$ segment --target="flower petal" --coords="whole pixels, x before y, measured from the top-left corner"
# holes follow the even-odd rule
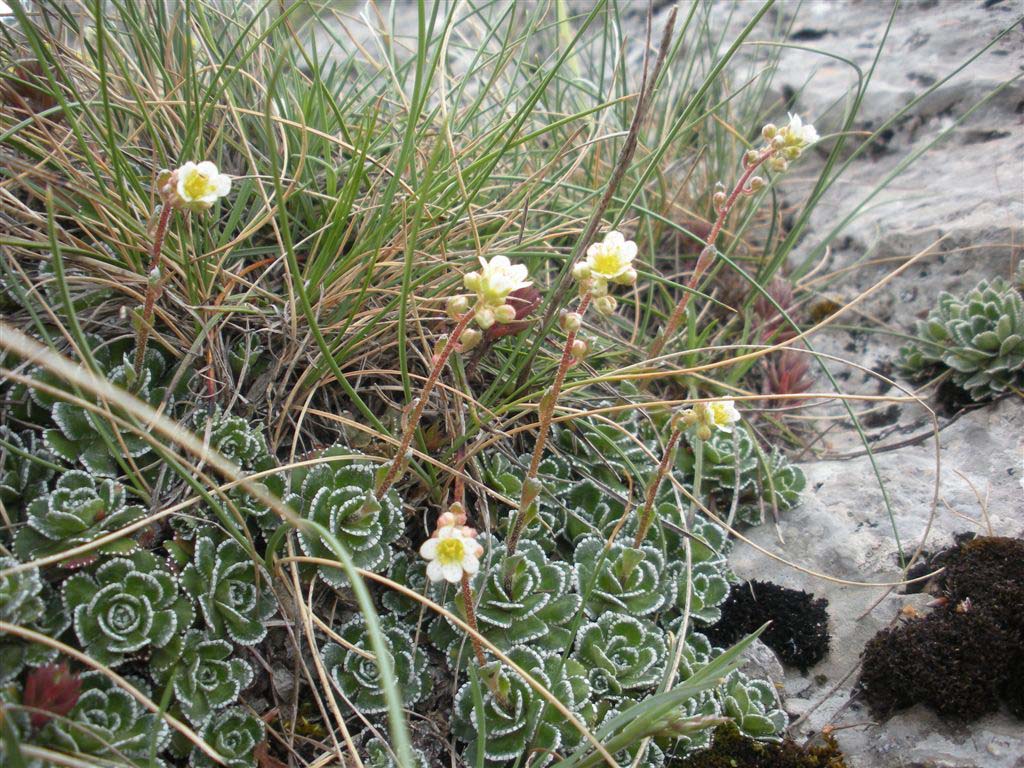
[[[451,583],[457,583],[461,580],[463,569],[460,563],[450,563],[440,567],[441,568],[444,579]]]
[[[440,582],[444,576],[442,567],[438,561],[432,560],[427,564],[426,573],[431,582]]]
[[[419,552],[420,556],[428,560],[432,560],[436,559],[439,542],[438,538],[432,538],[425,541],[421,546]]]

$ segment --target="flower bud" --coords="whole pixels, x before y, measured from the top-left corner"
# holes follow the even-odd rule
[[[581,328],[582,322],[582,316],[576,312],[562,312],[560,316],[560,328],[567,333],[577,331]]]
[[[614,313],[617,306],[617,300],[612,296],[608,295],[604,295],[594,299],[594,305],[595,311],[604,316],[609,316]]]
[[[721,208],[725,204],[727,197],[725,191],[719,191],[714,193],[712,200],[713,202],[713,206],[717,209]]]
[[[760,158],[759,153],[755,150],[751,149],[744,153],[744,164],[749,167],[757,163]]]
[[[573,266],[572,273],[574,278],[579,281],[589,278],[591,271],[589,264],[585,261],[580,261]]]
[[[765,181],[763,177],[759,176],[753,176],[749,181],[749,188],[752,193],[756,193],[765,187]]]
[[[679,412],[673,417],[672,424],[673,429],[681,431],[696,424],[698,419],[697,414],[691,409],[686,409]]]
[[[795,160],[799,158],[802,151],[800,147],[796,146],[791,146],[784,149],[784,156],[789,160]]]
[[[701,440],[710,440],[712,433],[710,427],[704,424],[698,426],[697,435]]]
[[[782,134],[778,134],[771,140],[770,144],[773,149],[780,149],[785,146],[786,142],[785,138]]]
[[[494,310],[488,307],[480,307],[477,312],[474,318],[475,321],[479,327],[485,330],[493,326],[496,320]]]
[[[596,299],[607,296],[608,292],[608,284],[606,280],[597,278],[592,278],[590,281],[590,293],[594,299]]]
[[[788,162],[783,156],[773,156],[768,162],[770,169],[780,173],[785,172],[788,168]]]
[[[762,129],[762,137],[767,141],[771,140],[778,134],[778,129],[776,125],[772,123],[767,123]]]
[[[626,285],[630,286],[635,284],[638,277],[636,270],[632,268],[630,268],[617,277],[614,282],[621,285]]]
[[[511,304],[505,304],[493,309],[495,320],[500,323],[510,323],[516,319],[516,310]]]
[[[469,308],[469,301],[467,296],[463,295],[457,295],[448,299],[446,309],[448,316],[453,319],[457,319],[467,312]]]
[[[462,333],[460,337],[460,346],[462,351],[465,352],[470,350],[477,346],[483,338],[483,334],[479,331],[473,328],[466,328]]]
[[[574,339],[570,352],[574,360],[578,362],[583,360],[586,356],[589,350],[589,346],[586,341],[579,339]]]
[[[478,291],[480,285],[481,277],[480,273],[476,271],[472,271],[465,274],[463,278],[463,283],[467,290],[474,292]]]
[[[153,285],[157,284],[161,278],[161,272],[159,266],[156,266],[149,272],[148,277],[149,283]]]
[[[461,502],[455,501],[450,505],[446,514],[451,515],[454,524],[465,525],[467,520],[466,512],[464,506]]]

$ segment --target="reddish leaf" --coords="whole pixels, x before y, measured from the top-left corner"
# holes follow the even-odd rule
[[[23,704],[27,707],[45,711],[58,716],[65,716],[73,709],[79,698],[81,687],[81,681],[77,675],[71,674],[66,663],[41,666],[27,674],[23,695]],[[43,727],[51,717],[43,712],[32,712],[30,718],[32,726],[37,729]]]
[[[527,286],[516,290],[509,294],[507,302],[516,309],[516,317],[514,321],[507,323],[496,323],[485,331],[484,338],[485,342],[492,342],[509,335],[517,334],[527,329],[531,323],[525,319],[538,307],[541,301],[541,292],[533,286]]]

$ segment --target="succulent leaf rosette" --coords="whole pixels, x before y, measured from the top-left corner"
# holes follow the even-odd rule
[[[208,439],[210,447],[244,469],[251,469],[269,454],[266,440],[261,431],[252,427],[246,419],[230,415],[218,408],[213,414],[203,410],[198,410],[193,418],[193,427],[196,435],[203,439]]]
[[[918,322],[917,335],[921,339],[902,348],[897,364],[907,374],[919,378],[945,368],[951,370],[953,382],[968,393],[975,402],[987,400],[1013,389],[1024,389],[1024,302],[1019,291],[1003,278],[983,280],[962,298],[946,292],[940,294],[937,304],[925,320]]]
[[[334,457],[352,455],[347,449],[337,446],[321,455],[327,461],[308,470],[298,470],[292,473],[292,492],[285,501],[303,517],[321,525],[339,539],[357,567],[382,572],[388,567],[392,556],[391,545],[403,533],[404,521],[400,498],[392,488],[379,501],[375,496],[375,470],[372,464],[351,459],[330,461]],[[299,532],[299,542],[306,556],[336,560],[334,553],[316,534]],[[339,567],[318,566],[318,574],[329,585],[340,588],[348,585],[348,579]]]
[[[192,562],[182,571],[181,582],[184,590],[197,601],[212,637],[229,640],[248,647],[259,642],[265,637],[267,630],[266,622],[276,610],[276,602],[270,589],[267,575],[257,569],[253,560],[236,541],[229,539],[217,543],[212,532],[207,531],[197,534]]]
[[[538,479],[541,485],[541,490],[537,498],[536,513],[524,528],[522,535],[537,542],[549,552],[554,549],[558,533],[564,528],[565,508],[564,496],[573,486],[573,475],[571,465],[568,461],[548,452],[542,459],[538,467]],[[511,500],[521,498],[523,478],[531,460],[529,455],[519,456],[518,465],[502,454],[496,454],[486,463],[485,470],[488,485]]]
[[[600,691],[602,698],[616,698],[636,692],[643,692],[655,686],[661,678],[667,654],[667,646],[664,632],[651,622],[628,615],[610,612],[600,615],[597,620],[580,627],[576,642],[576,657],[589,671],[589,678],[595,689]]]
[[[53,491],[34,500],[26,510],[26,525],[20,529],[15,539],[15,550],[23,559],[32,559],[61,552],[77,545],[88,543],[105,534],[119,529],[144,516],[146,511],[140,506],[127,504],[125,489],[111,478],[95,477],[84,471],[70,470],[61,475]],[[135,546],[131,539],[121,539],[100,547],[101,552],[130,552]]]
[[[397,551],[387,573],[389,579],[419,594],[424,594],[427,582],[426,569],[426,562],[420,557],[411,556],[403,551]],[[401,617],[406,617],[419,611],[422,604],[415,600],[393,589],[388,589],[381,596],[381,603],[387,610]]]
[[[52,718],[41,735],[41,740],[70,752],[111,759],[147,760],[151,745],[155,743],[157,752],[163,750],[170,738],[170,730],[160,716],[145,709],[130,694],[113,684],[107,676],[97,671],[81,674],[82,689],[77,702],[67,718]],[[152,692],[143,680],[129,677],[129,682],[152,698]]]
[[[572,456],[593,475],[594,479],[617,487],[622,486],[627,478],[647,478],[656,467],[660,449],[653,426],[645,416],[634,411],[615,423],[591,417],[574,419],[569,425],[559,425],[552,429],[561,451]],[[609,403],[598,403],[599,407]]]
[[[376,662],[372,658],[373,651],[363,617],[359,614],[340,628],[339,635],[359,651],[333,643],[327,644],[322,651],[324,666],[333,682],[357,710],[366,714],[375,714],[387,711],[386,695]],[[398,620],[392,617],[385,617],[381,622],[381,628],[391,659],[403,705],[409,707],[418,702],[429,689],[429,677],[426,653],[416,644],[408,629]]]
[[[463,758],[467,765],[475,765],[478,751],[482,748],[484,765],[493,768],[509,767],[528,752],[537,755],[534,765],[545,766],[564,743],[569,748],[578,741],[579,736],[566,735],[572,727],[550,706],[543,717],[538,716],[545,701],[515,673],[495,662],[480,672],[483,677],[494,676],[494,685],[482,685],[484,728],[480,729],[479,716],[473,704],[472,683],[466,682],[455,696],[455,718],[452,729],[456,736],[467,743]],[[570,659],[563,665],[559,656],[546,657],[534,650],[520,645],[509,651],[509,657],[532,677],[556,695],[566,708],[586,719],[580,712],[588,706],[589,690],[585,671]],[[481,730],[486,731],[486,741],[482,745],[478,740]]]
[[[82,464],[91,474],[116,478],[122,471],[117,458],[129,457],[137,462],[151,452],[149,442],[138,433],[127,430],[115,431],[112,425],[101,416],[83,407],[64,401],[55,401],[51,396],[33,392],[36,401],[50,410],[50,414],[57,428],[45,430],[44,437],[47,445],[53,452],[72,464]],[[119,361],[114,355],[96,355],[101,373],[115,386],[127,390],[154,408],[159,407],[165,398],[166,388],[158,384],[167,379],[167,366],[162,354],[151,349],[146,352],[143,369],[137,376],[131,355],[126,352]]]
[[[751,680],[738,670],[733,670],[721,688],[722,711],[732,719],[743,733],[753,738],[767,738],[775,736],[783,730],[789,722],[786,714],[781,710],[777,696],[770,683],[764,680]]]
[[[472,578],[471,583],[476,600],[476,618],[481,633],[503,651],[525,644],[542,652],[563,649],[571,639],[569,627],[580,606],[580,597],[572,591],[572,569],[567,563],[550,560],[539,545],[529,540],[522,540],[514,556],[496,562],[485,572],[483,568]],[[439,617],[430,627],[430,639],[435,646],[447,654],[453,663],[459,657],[464,633]],[[465,615],[463,594],[450,594],[449,607],[460,615]],[[497,540],[482,534],[478,540],[487,549],[491,549],[497,555]],[[511,590],[505,588],[506,574],[511,572]],[[464,664],[468,660],[467,653],[460,655]]]
[[[674,600],[672,585],[664,583],[667,573],[664,558],[658,549],[645,545],[638,549],[616,541],[606,548],[606,539],[596,535],[586,535],[579,540],[574,551],[575,572],[578,592],[586,597],[585,608],[588,616],[598,616],[607,611],[626,613],[633,616],[648,616]]]
[[[0,576],[0,621],[29,628],[52,637],[58,637],[70,623],[52,589],[41,579],[37,568]],[[0,684],[4,684],[18,676],[25,666],[36,667],[52,662],[57,657],[57,651],[41,644],[28,643],[9,635],[1,635],[0,640]],[[0,555],[0,572],[19,563],[16,559]]]
[[[63,599],[66,610],[72,615],[75,631],[82,648],[94,659],[109,666],[118,666],[130,654],[149,648],[160,648],[170,642],[177,632],[185,630],[193,621],[194,611],[190,600],[179,592],[176,578],[149,552],[137,552],[129,558],[115,558],[100,565],[93,575],[78,573],[65,580],[63,587]]]
[[[30,430],[15,432],[6,425],[0,425],[0,501],[9,509],[18,508],[21,504],[46,493],[47,483],[54,474],[53,457],[34,431]]]
[[[367,739],[363,748],[365,754],[363,758],[364,768],[401,768],[396,761],[393,749],[383,740],[375,736]],[[413,764],[411,768],[431,768],[430,763],[422,751],[414,748],[412,752]]]
[[[673,581],[675,599],[674,604],[668,606],[672,615],[671,626],[678,624],[686,613],[687,585],[689,585],[689,614],[692,619],[703,625],[715,624],[721,617],[721,607],[729,595],[730,587],[726,574],[724,561],[709,561],[694,563],[688,573],[685,561],[674,561],[669,566],[668,580]]]
[[[182,635],[178,635],[168,645],[154,653],[150,663],[154,676],[161,684],[165,684],[168,677],[172,678],[177,703],[185,717],[197,727],[208,721],[216,711],[236,702],[241,692],[251,684],[254,675],[248,662],[235,656],[232,644],[224,639],[212,637],[208,633],[193,629]]]
[[[265,739],[265,725],[259,718],[238,707],[233,707],[218,713],[200,729],[199,736],[219,754],[227,768],[255,768],[257,764],[255,753],[257,745]],[[194,768],[214,768],[217,764],[208,756],[197,748],[193,748],[190,757],[190,765]]]

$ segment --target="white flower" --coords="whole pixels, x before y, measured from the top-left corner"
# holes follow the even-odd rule
[[[612,231],[607,233],[601,243],[593,243],[587,248],[586,264],[588,269],[583,271],[600,280],[630,284],[636,281],[636,273],[632,266],[632,262],[637,253],[637,246],[635,242],[628,240],[618,231]]]
[[[531,285],[533,281],[527,280],[528,271],[525,265],[513,265],[506,256],[496,255],[488,261],[480,257],[481,271],[467,273],[464,277],[464,283],[467,289],[475,293],[480,304],[493,310],[504,305],[509,295],[514,291]]]
[[[802,149],[818,141],[819,136],[813,125],[809,123],[805,125],[799,115],[789,114],[789,124],[782,129],[781,134],[784,138],[786,147],[792,147],[798,149]]]
[[[440,526],[431,538],[424,542],[419,551],[421,556],[428,561],[426,572],[429,579],[434,583],[443,579],[451,583],[459,583],[464,573],[470,577],[479,570],[479,559],[483,553],[483,548],[475,539],[476,531],[469,526],[450,524]]]
[[[701,420],[710,426],[718,429],[724,432],[732,432],[732,425],[740,420],[741,416],[739,411],[736,407],[734,401],[730,399],[723,399],[725,400],[714,401],[704,404],[706,411],[706,418]]]
[[[172,173],[171,180],[171,203],[177,207],[198,211],[210,208],[218,199],[227,195],[230,190],[232,181],[230,176],[220,173],[216,165],[208,160],[198,163],[189,161]]]

